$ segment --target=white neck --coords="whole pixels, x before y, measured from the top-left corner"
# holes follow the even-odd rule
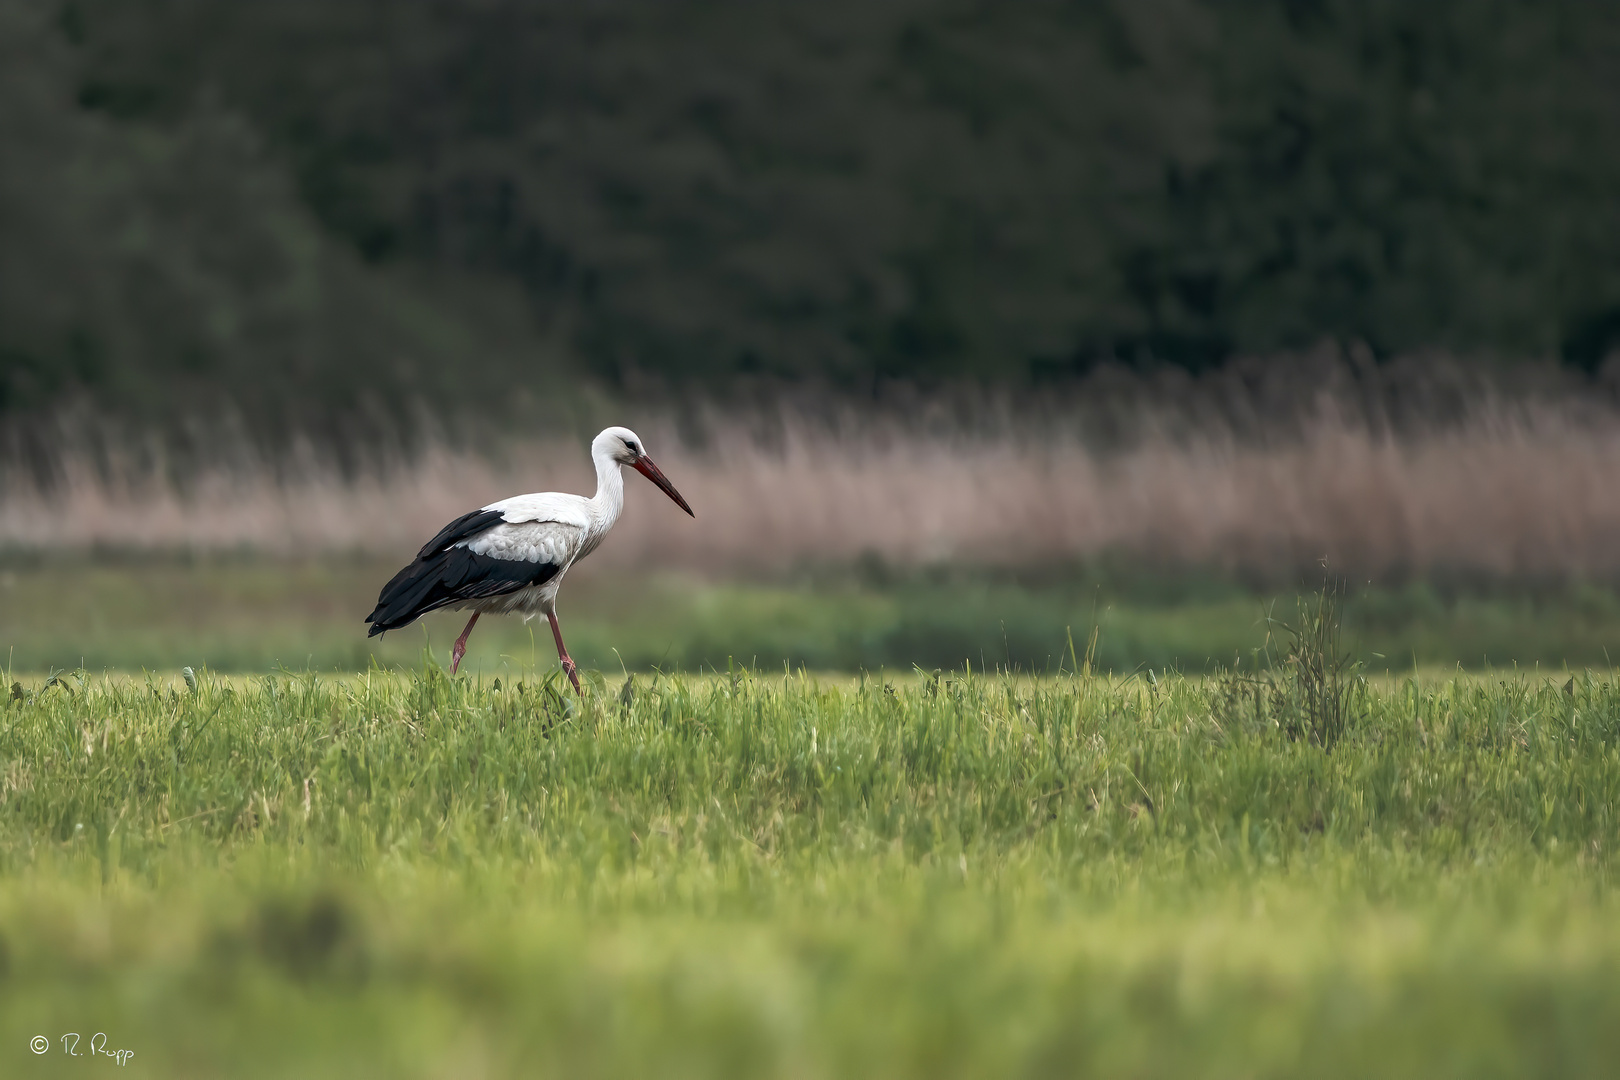
[[[598,485],[595,496],[590,500],[593,514],[598,523],[597,528],[601,533],[610,529],[622,512],[624,501],[624,488],[621,467],[605,449],[599,450],[593,448],[593,460],[596,468]]]

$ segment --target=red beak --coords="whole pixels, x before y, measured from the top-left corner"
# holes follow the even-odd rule
[[[656,485],[689,515],[695,518],[695,514],[685,500],[648,456],[642,454],[633,462],[633,466]]]

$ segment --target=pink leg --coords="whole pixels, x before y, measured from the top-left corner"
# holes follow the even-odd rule
[[[558,620],[554,613],[549,613],[548,617],[554,636],[561,664],[577,693],[582,693],[575,663],[569,656],[564,645]]]
[[[453,645],[452,654],[452,676],[456,673],[460,663],[465,654],[467,640],[479,618],[479,614],[475,612],[468,621],[463,632]]]

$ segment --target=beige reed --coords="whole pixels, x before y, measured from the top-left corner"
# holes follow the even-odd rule
[[[1103,455],[1057,429],[1024,436],[934,437],[879,424],[836,437],[808,423],[779,427],[767,450],[738,427],[717,429],[701,451],[685,450],[668,430],[644,430],[660,463],[698,512],[690,521],[653,491],[636,491],[613,537],[591,561],[596,573],[636,563],[722,574],[846,560],[873,553],[901,566],[945,562],[1006,565],[1081,559],[1119,550],[1157,560],[1267,573],[1290,572],[1324,559],[1341,571],[1375,576],[1442,569],[1498,575],[1613,575],[1620,572],[1620,425],[1578,424],[1556,406],[1480,415],[1440,432],[1396,439],[1324,412],[1299,435],[1265,445],[1217,433],[1145,436]],[[442,449],[355,481],[310,461],[292,478],[241,466],[193,475],[183,494],[134,470],[65,453],[49,494],[9,474],[0,503],[0,546],[16,549],[252,549],[278,554],[368,550],[404,556],[455,514],[510,494],[547,488],[588,492],[593,484],[582,445],[540,441],[510,444],[497,461]]]

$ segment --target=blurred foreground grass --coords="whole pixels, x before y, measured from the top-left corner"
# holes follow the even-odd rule
[[[1015,667],[1024,671],[1054,671],[1067,661],[1069,631],[1082,652],[1093,624],[1100,629],[1095,662],[1104,670],[1175,669],[1198,673],[1239,660],[1251,667],[1268,634],[1267,612],[1289,621],[1296,612],[1293,594],[1270,594],[1199,573],[1071,569],[1001,575],[945,570],[896,576],[872,567],[828,571],[775,582],[710,582],[674,575],[624,576],[586,564],[565,585],[560,609],[571,652],[583,665],[609,671],[726,669],[728,661],[767,669],[890,670]],[[174,670],[186,665],[224,671],[315,670],[362,671],[372,664],[415,668],[426,645],[442,663],[466,618],[458,612],[437,613],[410,628],[368,641],[361,620],[396,564],[360,557],[291,562],[252,558],[30,559],[14,556],[0,563],[0,660],[23,672],[68,669]],[[1620,594],[1608,586],[1444,588],[1421,583],[1397,588],[1349,589],[1344,641],[1375,670],[1410,671],[1415,666],[1607,667],[1620,652]],[[492,676],[555,663],[548,632],[509,618],[482,620],[471,641],[467,668]]]
[[[1620,1048],[1620,899],[1612,889],[1620,820],[1620,685],[1596,677],[1388,680],[1355,691],[1353,728],[1332,750],[1287,738],[1264,710],[1206,679],[963,677],[830,681],[748,674],[588,680],[584,700],[558,693],[556,676],[452,680],[434,669],[344,677],[22,679],[0,714],[0,1073],[78,1076],[87,1062],[62,1056],[61,1033],[136,1052],[127,1074],[162,1076],[1579,1076],[1609,1075]]]

